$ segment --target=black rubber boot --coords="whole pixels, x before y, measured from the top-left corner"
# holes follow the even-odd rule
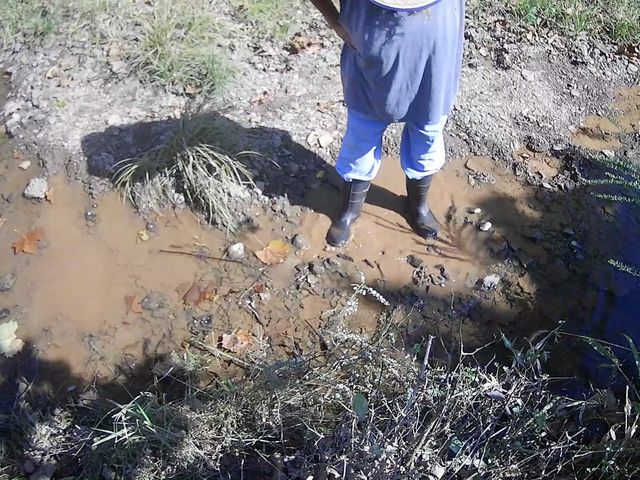
[[[361,214],[370,185],[370,181],[355,180],[351,182],[344,181],[342,187],[342,206],[340,215],[332,224],[327,234],[327,243],[332,246],[337,247],[341,247],[347,244],[351,236],[351,227]]]
[[[418,180],[412,180],[407,177],[406,184],[409,206],[410,222],[415,232],[423,238],[429,238],[436,237],[438,233],[438,223],[428,207],[428,193],[430,188],[433,174]]]

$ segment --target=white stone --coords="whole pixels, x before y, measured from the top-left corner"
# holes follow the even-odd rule
[[[493,274],[485,277],[482,281],[482,288],[483,290],[488,292],[493,290],[497,287],[501,280],[501,277],[497,275]]]
[[[481,224],[479,228],[480,228],[481,231],[486,232],[490,231],[493,226],[491,222],[487,221]]]
[[[45,199],[46,193],[48,190],[48,184],[46,179],[42,178],[32,178],[27,185],[24,191],[24,197],[32,199]]]
[[[243,243],[239,242],[232,245],[228,247],[227,252],[229,259],[234,260],[239,260],[245,257],[245,247]]]
[[[333,142],[333,138],[331,134],[327,133],[324,133],[318,137],[318,142],[321,148],[325,148],[329,146]]]
[[[27,170],[31,165],[31,161],[27,160],[23,161],[17,166],[22,170]]]

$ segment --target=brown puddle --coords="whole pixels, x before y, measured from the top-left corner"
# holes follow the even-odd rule
[[[615,150],[620,149],[623,145],[619,138],[619,134],[626,133],[640,132],[640,86],[618,90],[616,100],[609,107],[618,113],[611,119],[595,115],[590,116],[585,119],[573,138],[573,145],[596,151]]]

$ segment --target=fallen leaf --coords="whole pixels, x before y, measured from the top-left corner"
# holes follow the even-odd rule
[[[290,251],[290,248],[288,244],[281,240],[272,240],[268,246],[261,250],[255,252],[256,257],[265,264],[268,265],[280,264],[285,261]]]
[[[216,295],[216,290],[211,282],[204,284],[200,282],[194,282],[190,288],[186,292],[183,296],[183,301],[185,305],[198,306],[205,302],[214,300]]]
[[[226,334],[222,335],[222,339],[221,346],[225,349],[235,353],[238,353],[247,348],[253,343],[253,338],[251,334],[245,330],[241,329],[232,334]]]
[[[45,192],[45,200],[49,202],[49,203],[53,203],[53,195],[54,189],[52,188]]]
[[[17,338],[16,333],[18,326],[17,321],[11,321],[0,324],[0,354],[4,355],[9,359],[22,350],[24,343],[21,339]]]
[[[39,242],[44,239],[44,231],[41,229],[36,229],[29,232],[23,237],[11,245],[14,251],[14,254],[22,253],[33,254],[37,253],[38,247]]]
[[[140,242],[140,241],[145,242],[149,240],[150,238],[149,234],[146,229],[142,229],[144,230],[140,230],[137,235],[137,241]]]
[[[265,288],[264,284],[255,284],[253,287],[254,292],[259,294],[265,292],[266,289]]]
[[[187,85],[185,88],[185,93],[192,96],[196,95],[202,92],[202,88],[198,86],[192,85]]]
[[[295,54],[299,54],[303,52],[316,53],[323,49],[323,43],[317,40],[314,40],[305,35],[301,33],[297,33],[292,39],[289,44],[289,49],[290,53]]]
[[[134,295],[125,296],[125,301],[127,309],[127,313],[131,313],[142,314],[142,309],[139,297]]]

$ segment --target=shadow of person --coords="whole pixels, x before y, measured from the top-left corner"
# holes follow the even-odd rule
[[[119,167],[128,160],[167,143],[175,132],[186,122],[206,126],[209,133],[201,142],[218,147],[232,155],[237,155],[238,160],[252,173],[254,180],[264,195],[270,198],[286,197],[290,204],[307,208],[334,219],[341,205],[340,180],[334,168],[314,152],[293,140],[288,132],[275,128],[261,127],[245,127],[217,112],[201,112],[190,115],[185,119],[170,119],[115,126],[87,135],[82,141],[82,149],[87,161],[87,170],[90,175],[112,180]],[[367,199],[367,203],[403,214],[404,206],[403,198],[387,189],[373,184]]]

